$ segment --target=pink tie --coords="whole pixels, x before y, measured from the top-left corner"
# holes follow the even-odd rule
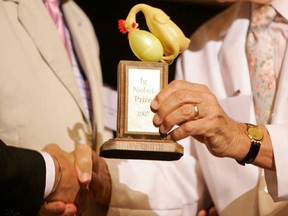
[[[251,77],[251,81],[253,93],[254,101],[257,123],[260,124],[270,123],[271,119],[271,110],[273,109],[273,105],[276,89],[276,80],[274,71],[273,58],[273,39],[266,35],[265,31],[276,15],[276,12],[271,5],[265,5],[254,11],[249,31],[248,30],[247,48],[247,52],[249,68]]]
[[[81,96],[83,100],[85,109],[87,113],[90,117],[91,120],[92,118],[92,108],[91,95],[89,83],[87,79],[84,79],[84,77],[80,70],[75,54],[74,54],[72,45],[69,33],[69,31],[66,32],[65,25],[62,13],[60,10],[59,0],[44,0],[44,3],[48,10],[53,20],[56,25],[58,32],[60,35],[67,51],[73,70],[75,77],[79,87]]]
[[[56,25],[58,31],[62,39],[66,49],[69,55],[71,61],[71,56],[69,48],[69,46],[65,32],[65,26],[61,11],[60,10],[59,0],[44,0],[44,3],[48,10],[53,20]]]

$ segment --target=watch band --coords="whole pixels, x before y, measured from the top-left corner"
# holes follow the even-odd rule
[[[259,152],[261,144],[262,138],[263,140],[263,135],[261,131],[256,125],[248,124],[246,122],[247,128],[246,134],[248,135],[248,136],[250,140],[251,144],[250,148],[247,154],[244,158],[245,159],[240,160],[236,160],[239,164],[244,165],[247,163],[248,164],[253,162],[257,156]],[[260,134],[257,136],[255,136],[254,132],[251,136],[249,129],[252,128],[256,130]]]

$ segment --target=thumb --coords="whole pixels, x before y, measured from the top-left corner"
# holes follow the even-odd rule
[[[76,148],[74,152],[75,158],[75,167],[78,178],[81,184],[89,184],[92,178],[92,150],[90,146],[83,144],[79,144]]]

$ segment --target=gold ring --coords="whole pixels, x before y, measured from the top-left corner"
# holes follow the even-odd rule
[[[193,105],[194,113],[194,118],[195,118],[199,116],[199,109],[197,105]]]

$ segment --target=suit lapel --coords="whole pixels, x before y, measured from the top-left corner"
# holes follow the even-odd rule
[[[51,69],[63,84],[73,97],[81,110],[84,114],[84,107],[79,90],[71,65],[70,61],[63,43],[60,39],[54,23],[44,5],[41,0],[18,0],[18,18],[20,22],[26,30],[35,44],[43,58],[47,63]],[[49,42],[47,39],[49,34]]]
[[[99,56],[99,52],[94,52],[97,51],[98,44],[95,38],[87,37],[87,35],[91,36],[94,32],[93,26],[87,26],[87,20],[84,20],[83,16],[80,16],[78,9],[74,2],[69,0],[63,4],[63,9],[66,21],[68,26],[71,31],[71,36],[73,40],[74,45],[78,55],[79,60],[83,68],[90,85],[91,92],[92,96],[93,116],[93,129],[96,130],[96,124],[97,126],[97,137],[98,143],[102,143],[102,139],[100,134],[102,134],[101,128],[104,128],[104,119],[103,115],[104,111],[103,109],[102,88],[103,88],[101,66]],[[91,49],[91,45],[92,46],[97,49]]]

